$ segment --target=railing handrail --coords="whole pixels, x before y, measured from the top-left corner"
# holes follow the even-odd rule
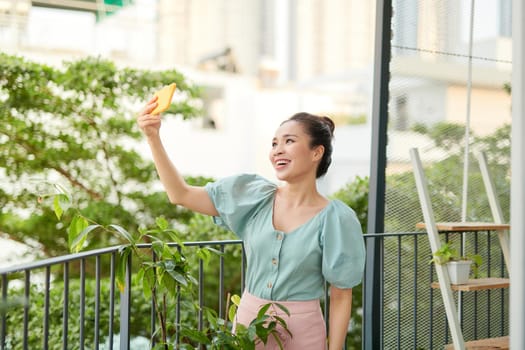
[[[77,253],[73,253],[61,256],[48,258],[27,263],[15,265],[8,267],[0,268],[0,275],[8,274],[41,268],[68,262],[79,260],[86,258],[115,252],[127,245],[124,244],[120,245],[102,248],[85,251]],[[218,245],[241,244],[242,240],[220,240],[216,241],[201,241],[183,242],[184,246],[197,246]],[[151,243],[142,243],[137,245],[138,248],[147,248],[151,247]],[[178,246],[177,242],[168,243],[169,246]]]
[[[59,256],[17,265],[15,265],[8,267],[0,268],[0,275],[7,274],[40,268],[43,268],[57,264],[83,259],[89,257],[110,253],[117,251],[122,247],[126,246],[125,244],[102,248]],[[405,236],[410,236],[425,235],[427,231],[414,231],[412,232],[399,232],[377,233],[364,233],[362,238],[366,239],[371,238]],[[189,242],[183,242],[184,246],[199,246],[218,245],[241,244],[242,240],[230,239],[232,240],[191,241]],[[137,245],[138,248],[147,248],[151,247],[151,243],[142,243]],[[175,242],[171,242],[167,244],[173,247],[179,244]]]

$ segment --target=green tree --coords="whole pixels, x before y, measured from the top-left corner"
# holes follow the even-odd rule
[[[158,180],[153,164],[142,157],[134,147],[142,137],[135,121],[136,113],[156,89],[173,82],[177,84],[177,102],[171,105],[165,117],[194,118],[200,112],[194,107],[199,94],[198,88],[188,84],[183,76],[175,70],[151,71],[117,67],[112,62],[92,57],[65,63],[59,68],[33,62],[20,57],[0,54],[0,173],[3,180],[0,184],[0,233],[8,235],[12,239],[34,247],[45,256],[61,255],[68,251],[66,228],[54,218],[52,207],[39,205],[38,199],[44,198],[49,191],[49,183],[59,184],[71,192],[75,192],[78,206],[84,215],[97,222],[111,222],[134,230],[139,225],[152,225],[156,216],[163,215],[169,220],[180,218],[188,220],[190,216],[187,211],[171,206],[164,193],[153,190]],[[113,236],[101,232],[96,238],[89,241],[89,247],[104,246],[118,243]],[[63,215],[69,216],[66,209]]]
[[[461,221],[461,201],[464,157],[461,142],[461,136],[464,132],[464,126],[450,123],[439,123],[425,130],[417,129],[422,133],[426,134],[433,140],[435,147],[441,149],[444,155],[443,159],[425,167],[425,171],[429,186],[430,195],[436,221]],[[386,179],[387,194],[385,200],[387,210],[385,220],[385,231],[390,232],[409,232],[414,230],[416,223],[422,221],[423,217],[412,170],[390,175]],[[481,137],[473,135],[471,146],[472,151],[484,151],[488,159],[489,167],[504,214],[505,218],[509,219],[510,187],[510,125],[506,124],[496,130],[491,134]],[[482,179],[477,160],[472,153],[469,158],[467,221],[493,221],[492,215],[489,210],[487,194]]]

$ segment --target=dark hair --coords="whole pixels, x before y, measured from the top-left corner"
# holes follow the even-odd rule
[[[332,120],[328,117],[315,115],[304,112],[300,112],[295,114],[288,119],[284,121],[281,125],[289,121],[295,121],[302,124],[306,133],[311,137],[310,147],[315,147],[321,145],[324,147],[324,151],[323,156],[318,166],[316,173],[316,178],[320,178],[321,176],[325,175],[332,161],[332,142],[335,126]]]

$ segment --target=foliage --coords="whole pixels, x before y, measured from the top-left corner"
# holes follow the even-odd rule
[[[188,214],[173,209],[163,193],[154,190],[157,176],[152,163],[144,159],[133,147],[141,138],[134,116],[143,103],[161,86],[175,81],[178,88],[176,101],[165,115],[189,118],[197,116],[198,89],[188,84],[180,73],[174,70],[150,71],[116,67],[112,62],[93,57],[64,63],[61,69],[29,61],[23,58],[1,53],[0,61],[0,170],[3,180],[0,186],[0,228],[12,239],[36,248],[47,256],[56,256],[68,252],[66,228],[52,219],[55,214],[49,207],[38,206],[36,194],[46,196],[44,182],[59,183],[70,191],[75,190],[81,212],[96,222],[111,222],[133,229],[137,229],[137,222],[152,225],[156,216],[164,215],[169,221]],[[119,243],[114,236],[101,232],[87,243],[91,248]],[[67,218],[71,215],[66,211],[62,214]]]
[[[126,273],[130,256],[138,263],[137,279],[146,300],[152,300],[158,327],[151,338],[158,338],[153,349],[173,349],[177,326],[169,316],[170,305],[174,305],[180,295],[193,296],[198,282],[192,275],[189,262],[186,256],[186,248],[180,236],[180,231],[172,228],[164,217],[157,218],[155,228],[140,228],[137,233],[131,233],[121,225],[111,224],[106,226],[96,223],[87,224],[91,221],[78,212],[68,226],[70,250],[77,252],[82,249],[89,235],[96,230],[104,230],[128,242],[118,250],[116,277],[119,291],[124,292]],[[180,335],[189,340],[183,347],[191,350],[194,344],[210,344],[213,349],[221,349],[225,346],[232,349],[253,349],[256,343],[261,342],[265,344],[270,336],[274,337],[282,350],[283,348],[278,336],[278,328],[289,333],[285,320],[275,314],[270,315],[266,313],[270,307],[278,307],[289,316],[288,310],[279,303],[269,303],[261,307],[256,317],[247,328],[240,327],[238,332],[232,333],[228,330],[226,321],[219,319],[209,309],[207,313],[211,327],[202,331],[189,327],[181,328]],[[62,203],[70,202],[70,196],[60,191],[53,199],[53,207],[56,215],[60,220],[63,212]],[[224,253],[209,247],[197,248],[195,255],[206,264],[210,261],[210,251],[220,255]],[[151,243],[151,249],[143,249],[139,246],[143,243]],[[175,246],[165,242],[174,242]]]
[[[464,129],[458,127],[454,124],[448,126],[442,123],[437,126],[429,128],[428,133],[435,142],[436,147],[442,146],[446,156],[441,160],[425,167],[425,173],[429,186],[430,196],[436,221],[461,221],[461,196],[463,164],[463,157],[458,146],[458,139]],[[386,179],[387,192],[385,197],[386,205],[385,232],[413,232],[416,223],[422,220],[421,208],[417,194],[413,172],[410,170],[388,175]],[[489,168],[505,217],[509,218],[510,188],[510,125],[506,124],[491,134],[482,137],[474,136],[471,147],[475,152],[484,151],[487,157]],[[467,221],[492,221],[487,195],[477,161],[474,157],[470,157],[468,180],[468,200]],[[451,135],[449,130],[455,130]]]
[[[51,283],[49,291],[49,311],[48,318],[49,332],[48,349],[53,350],[63,349],[62,332],[62,323],[64,300],[64,288],[63,281],[59,280]],[[69,344],[80,344],[80,315],[81,305],[80,280],[72,278],[69,282],[68,316],[69,330],[67,337]],[[86,348],[95,348],[95,330],[94,325],[96,307],[94,298],[96,286],[96,281],[92,279],[86,279],[84,285],[84,292],[87,297],[83,300],[84,304],[83,310],[84,314],[84,342]],[[139,336],[148,336],[145,332],[149,324],[141,315],[149,315],[149,304],[139,289],[131,290],[133,302],[130,314],[131,319],[130,333]],[[44,314],[45,297],[40,286],[33,285],[29,293],[29,307],[28,330],[34,330],[42,329]],[[7,349],[21,349],[23,345],[21,324],[23,324],[24,313],[20,311],[23,305],[11,309],[7,318],[7,328],[8,332],[6,337]],[[110,285],[108,279],[100,279],[100,300],[98,305],[100,317],[98,321],[99,336],[101,340],[108,336],[99,330],[109,330],[109,311]],[[30,331],[28,341],[28,349],[42,349],[42,332]],[[11,288],[9,294],[9,300],[18,300],[23,299],[23,289]],[[114,298],[118,301],[118,291],[115,292]],[[118,316],[115,320],[118,328]],[[118,302],[115,307],[118,309]]]
[[[291,332],[288,330],[286,322],[280,315],[285,315],[290,316],[289,310],[282,304],[276,302],[266,304],[261,307],[255,319],[246,327],[241,324],[237,324],[235,334],[228,330],[223,321],[212,325],[216,332],[211,342],[211,349],[254,349],[257,344],[266,344],[271,336],[276,342],[281,350],[284,349],[284,345],[279,337],[277,329],[281,330],[292,336]],[[233,322],[236,311],[240,303],[240,297],[235,295],[231,297],[232,304],[228,314],[230,322]]]
[[[367,120],[367,115],[365,114],[360,114],[354,115],[346,113],[332,114],[334,113],[329,113],[326,115],[330,115],[330,117],[334,122],[337,125],[359,125],[366,124]],[[322,115],[325,113],[319,113]]]
[[[482,263],[482,258],[479,254],[463,255],[459,254],[458,250],[454,248],[448,243],[443,243],[438,250],[434,253],[430,263],[434,263],[442,265],[447,263],[451,261],[473,261],[471,266],[475,277],[479,276],[478,275],[478,271],[479,267]]]
[[[203,295],[206,305],[215,310],[219,309],[219,301],[215,292],[219,289],[219,279],[215,277],[220,275],[220,271],[221,263],[223,264],[224,288],[224,293],[233,295],[242,293],[241,287],[242,273],[240,266],[242,262],[242,251],[237,245],[227,245],[222,247],[217,246],[216,249],[222,250],[222,255],[215,254],[211,254],[206,265],[206,278],[204,282],[206,286]],[[186,241],[234,240],[238,239],[233,233],[222,228],[214,224],[210,217],[200,214],[195,214],[189,221],[184,236]],[[187,257],[192,273],[197,275],[199,267],[199,259],[197,255],[193,254]]]
[[[431,127],[428,131],[429,135],[433,140],[436,146],[444,149],[451,152],[456,152],[460,151],[463,146],[464,142],[465,130],[465,126],[459,124],[444,122],[438,122]]]
[[[428,133],[428,127],[423,123],[414,123],[411,127],[410,129],[414,132],[422,134],[424,134]]]
[[[330,198],[339,199],[355,211],[364,233],[367,232],[368,205],[369,181],[368,177],[364,177],[356,176],[353,181],[348,183],[342,188],[331,195]]]

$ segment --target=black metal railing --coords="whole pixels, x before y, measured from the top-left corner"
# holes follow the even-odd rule
[[[149,340],[155,327],[155,314],[154,305],[143,297],[140,288],[132,288],[133,272],[136,268],[130,254],[124,268],[126,272],[124,289],[120,291],[116,288],[117,256],[121,247],[117,246],[53,258],[12,267],[0,269],[2,283],[0,349],[69,349],[73,348],[84,349],[113,349],[115,344],[119,344],[118,349],[130,349],[130,339],[140,334]],[[218,310],[218,317],[224,317],[224,299],[227,292],[240,294],[244,286],[244,253],[242,242],[237,240],[221,241],[189,242],[184,244],[187,249],[207,247],[213,247],[223,252],[230,247],[232,251],[227,255],[219,255],[208,265],[208,270],[217,270],[217,295],[216,304],[212,306]],[[198,330],[203,329],[203,312],[205,304],[205,268],[202,259],[195,259],[195,267],[199,283],[197,297],[198,309],[196,317]],[[184,320],[184,297],[179,296],[174,310],[177,328]],[[229,259],[238,268],[236,272],[229,271],[229,281],[236,280],[236,286],[226,285],[225,259]],[[149,325],[142,325],[138,320],[137,313],[144,315],[144,311],[151,313]],[[152,246],[148,244],[139,244],[138,248],[147,249]],[[58,346],[56,334],[60,334]]]
[[[85,349],[130,349],[130,342],[140,340],[139,335],[149,341],[156,322],[154,306],[151,300],[146,300],[141,290],[132,283],[136,269],[130,255],[126,265],[125,287],[120,291],[116,286],[117,258],[120,247],[110,247],[30,263],[0,270],[2,291],[0,339],[0,349]],[[381,239],[383,243],[382,277],[377,286],[382,290],[380,335],[384,349],[439,349],[451,341],[440,292],[429,286],[435,279],[433,266],[429,264],[430,250],[425,231],[412,233],[364,234],[365,243],[372,239]],[[226,311],[224,305],[227,293],[240,294],[244,287],[244,253],[241,241],[225,241],[189,242],[184,244],[189,249],[210,246],[227,253],[215,256],[207,266],[198,258],[192,264],[199,283],[196,297],[197,311],[184,308],[189,301],[183,293],[179,293],[177,301],[173,308],[173,317],[177,326],[188,323],[200,330],[205,326],[204,307],[215,309],[219,317],[224,319]],[[475,292],[461,295],[462,323],[466,340],[504,335],[508,334],[508,290]],[[505,277],[504,261],[499,249],[496,235],[481,231],[466,241],[466,249],[471,253],[481,254],[484,260],[479,273],[485,276]],[[442,238],[460,247],[463,242],[461,233],[450,233]],[[148,324],[141,323],[149,312]],[[148,249],[150,245],[144,244],[139,248]]]
[[[365,240],[378,239],[383,240],[383,259],[381,280],[376,282],[383,292],[380,306],[382,323],[380,329],[376,331],[381,339],[382,349],[442,349],[444,345],[452,342],[449,332],[445,311],[440,290],[431,288],[431,283],[437,281],[434,267],[430,264],[431,252],[426,232],[413,232],[409,233],[365,234]],[[456,302],[459,306],[460,318],[465,340],[496,337],[508,335],[509,329],[508,289],[455,293]],[[464,248],[467,254],[481,254],[483,262],[479,270],[480,277],[508,277],[504,264],[504,258],[495,232],[481,232],[473,233],[456,232],[442,234],[441,239],[453,245],[460,251]],[[467,235],[467,239],[463,240],[463,235]]]

